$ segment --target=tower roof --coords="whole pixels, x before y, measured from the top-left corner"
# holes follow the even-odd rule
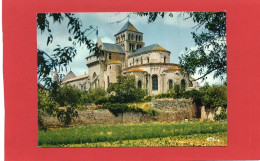
[[[141,48],[137,50],[133,53],[130,55],[130,57],[138,55],[146,52],[153,51],[168,51],[159,45],[157,44],[153,44],[151,45],[150,45],[146,47]]]
[[[111,52],[122,53],[123,55],[124,52],[121,46],[116,44],[107,43],[103,43],[103,49],[106,51]]]
[[[128,20],[126,23],[120,30],[116,35],[119,33],[120,33],[126,30],[131,30],[132,31],[139,32]]]

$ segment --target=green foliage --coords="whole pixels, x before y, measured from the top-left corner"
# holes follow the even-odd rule
[[[227,107],[227,86],[223,85],[217,85],[209,86],[209,84],[207,83],[202,87],[201,86],[200,90],[195,90],[195,89],[187,91],[184,91],[181,89],[179,84],[174,85],[174,89],[173,90],[169,90],[167,93],[161,94],[154,96],[154,98],[172,98],[177,99],[181,98],[192,99],[198,108],[199,107],[203,105],[210,108],[223,107]]]
[[[202,99],[202,104],[207,107],[211,108],[222,107],[227,107],[227,87],[223,85],[213,85],[213,86],[201,88],[200,90],[203,94]]]
[[[222,80],[224,77],[222,76],[226,75],[226,12],[194,12],[190,13],[190,18],[192,18],[194,22],[198,24],[197,29],[199,28],[203,31],[198,33],[194,32],[191,32],[197,48],[193,50],[186,50],[186,54],[181,55],[180,60],[180,65],[188,74],[192,75],[196,73],[196,70],[202,76],[197,79],[205,79],[207,75],[213,72],[214,73],[213,78],[218,78],[219,76]]]
[[[49,115],[54,115],[54,114],[57,109],[57,107],[60,105],[53,99],[55,98],[51,97],[48,91],[46,91],[39,89],[38,92],[38,112],[40,112],[44,111]]]
[[[109,97],[101,97],[97,99],[97,101],[96,99],[94,103],[97,105],[102,105],[108,102],[109,101]]]
[[[67,126],[72,122],[73,118],[78,117],[78,113],[75,108],[69,107],[64,108],[66,109],[60,109],[57,113],[57,117],[60,122],[64,123],[65,126]]]
[[[107,93],[103,88],[95,88],[97,89],[93,89],[89,90],[85,96],[88,103],[96,103],[94,102],[102,97],[104,97],[108,94]]]
[[[39,89],[38,92],[38,121],[39,129],[43,129],[46,130],[46,128],[44,124],[43,125],[42,117],[45,115],[52,116],[56,116],[60,122],[64,123],[65,126],[69,125],[73,119],[74,118],[78,116],[77,109],[82,106],[83,106],[87,103],[85,101],[87,100],[81,99],[85,97],[85,92],[76,89],[71,86],[65,86],[61,87],[56,83],[54,83],[51,90],[50,91]]]
[[[199,107],[202,105],[202,94],[199,90],[191,89],[193,90],[185,91],[183,94],[185,99],[186,98],[191,98],[198,108]]]
[[[127,112],[137,112],[146,113],[143,109],[136,106],[128,106],[127,104],[117,103],[111,104],[113,103],[107,103],[101,108],[106,109],[108,109],[110,111],[116,116],[117,116],[122,113]]]
[[[81,91],[77,89],[76,89],[69,85],[66,85],[62,87],[59,87],[58,91],[55,91],[54,93],[54,89],[51,90],[51,94],[56,101],[63,107],[64,106],[70,106],[75,108],[79,107],[83,103],[81,99]]]
[[[175,99],[176,97],[177,99],[182,97],[183,93],[184,90],[182,89],[180,84],[175,84],[173,90],[174,88],[175,95],[173,95]]]
[[[126,76],[122,75],[117,77],[117,83],[111,84],[107,90],[110,94],[113,90],[115,93],[115,95],[110,96],[110,102],[115,103],[121,103],[136,102],[141,101],[142,97],[143,99],[146,94],[146,91],[142,89],[136,87],[136,83],[135,78],[133,75]]]
[[[45,144],[49,145],[53,145],[57,146],[63,144],[74,144],[89,143],[106,142],[130,140],[145,139],[153,138],[170,137],[178,136],[187,137],[191,135],[194,137],[198,136],[195,134],[205,134],[209,135],[212,134],[227,133],[227,122],[191,122],[185,123],[181,122],[179,123],[153,123],[131,124],[107,125],[96,125],[80,126],[69,128],[50,130],[46,132],[39,131],[38,145],[41,146]]]
[[[103,53],[97,45],[97,44],[88,38],[89,34],[93,32],[98,36],[98,28],[94,26],[90,26],[86,28],[83,28],[81,20],[74,15],[76,14],[70,13],[37,13],[37,29],[42,33],[46,31],[48,35],[46,38],[47,42],[47,46],[53,42],[53,37],[49,21],[53,19],[53,23],[58,23],[60,24],[67,21],[68,22],[67,26],[68,30],[67,34],[69,43],[71,43],[71,46],[62,47],[59,45],[57,45],[57,48],[53,49],[53,51],[49,53],[38,48],[37,51],[37,56],[38,60],[37,67],[38,81],[43,82],[50,87],[53,82],[50,76],[50,72],[56,70],[63,70],[67,68],[67,66],[77,54],[77,50],[75,49],[75,45],[77,44],[86,46],[90,51],[95,53],[94,54],[98,56]]]
[[[222,120],[226,120],[227,118],[227,113],[226,109],[222,107],[220,113],[221,114],[216,114],[215,112],[214,119],[218,121]]]
[[[188,13],[180,13],[178,17],[180,19],[181,17],[184,21],[191,18],[197,25],[193,27],[197,29],[191,33],[195,42],[196,48],[191,50],[186,49],[186,53],[179,57],[180,61],[180,66],[183,70],[183,73],[187,73],[190,75],[194,75],[197,71],[201,76],[197,79],[205,79],[209,73],[214,73],[213,77],[216,78],[220,77],[222,80],[226,74],[226,16],[226,12],[190,12]],[[169,18],[173,17],[172,13],[160,12],[138,12],[137,15],[142,17],[143,16],[148,17],[148,23],[154,22],[158,17],[164,18],[168,16]]]
[[[50,98],[49,92],[41,89],[39,89],[38,92],[38,128],[42,130],[47,130],[47,128],[43,123],[43,122],[42,118],[44,114],[46,114],[50,116],[55,116],[56,112],[58,109],[59,104],[51,97]]]

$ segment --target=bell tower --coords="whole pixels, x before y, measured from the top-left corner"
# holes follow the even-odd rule
[[[125,55],[128,55],[140,48],[144,47],[143,37],[143,33],[138,31],[128,20],[125,25],[122,27],[118,33],[114,35],[115,39],[115,44],[116,44],[120,45],[127,54]]]

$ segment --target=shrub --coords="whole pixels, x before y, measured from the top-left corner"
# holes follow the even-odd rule
[[[128,112],[140,112],[144,113],[146,112],[142,109],[136,106],[130,106],[129,108],[129,106],[125,104],[113,103],[115,104],[110,103],[106,103],[103,107],[103,109],[107,109],[112,112],[115,116],[117,116],[121,113]]]
[[[76,109],[71,107],[67,107],[64,109],[60,109],[62,110],[57,111],[57,117],[60,122],[64,123],[65,126],[67,126],[71,123],[74,118],[74,117],[78,117],[78,113]]]
[[[192,89],[194,90],[186,91],[184,92],[183,95],[184,98],[189,98],[193,100],[193,101],[196,105],[198,107],[202,105],[202,93],[198,90]]]
[[[97,105],[101,105],[106,103],[110,100],[109,99],[108,97],[101,97],[97,99],[97,101],[96,99],[94,103]]]
[[[57,118],[60,122],[64,123],[65,126],[69,125],[73,119],[73,118],[78,116],[78,114],[76,110],[78,108],[76,108],[80,103],[80,96],[79,98],[80,93],[79,91],[74,89],[70,86],[66,86],[61,88],[57,88],[55,95],[54,95],[53,91],[49,92],[47,91],[43,92],[42,90],[38,90],[38,123],[39,129],[47,130],[47,128],[43,123],[42,118],[44,115],[53,116],[57,117]],[[68,106],[64,108],[57,108],[60,106]],[[69,105],[73,105],[73,107],[71,106]]]
[[[227,118],[227,113],[226,109],[222,107],[220,113],[221,114],[216,114],[215,112],[214,119],[218,121],[222,120],[226,120]]]
[[[100,98],[106,96],[107,93],[106,92],[103,88],[95,88],[97,89],[92,89],[87,92],[86,97],[87,103],[93,103]]]
[[[144,102],[149,102],[154,98],[151,96],[145,96],[143,99]]]
[[[65,86],[57,88],[58,89],[52,89],[50,94],[56,102],[58,102],[60,106],[68,106],[75,107],[75,108],[81,105],[82,104],[81,95],[81,91],[77,89],[76,89],[69,85],[65,85]]]
[[[113,91],[115,92],[115,96],[111,96],[110,101],[114,103],[125,103],[139,101],[146,95],[146,90],[140,89],[136,87],[135,78],[135,77],[131,75],[129,76],[118,76],[117,79],[117,83],[111,84],[107,90],[109,93]]]
[[[108,109],[110,111],[116,116],[117,116],[121,113],[126,112],[128,110],[128,106],[125,104],[116,104],[106,103],[103,107],[104,109]]]
[[[173,96],[173,97],[178,99],[182,97],[183,95],[183,91],[184,93],[183,89],[182,89],[180,84],[175,84],[173,90],[174,88],[174,92],[175,92]]]
[[[214,86],[209,86],[205,88],[202,88],[201,91],[203,96],[202,97],[202,104],[207,107],[213,107],[211,108],[222,107],[227,107],[227,87],[223,85],[212,85]]]

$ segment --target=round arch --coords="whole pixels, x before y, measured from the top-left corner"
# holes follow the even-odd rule
[[[170,79],[168,81],[169,86],[169,90],[172,89],[173,89],[173,81],[174,80]]]
[[[158,76],[157,75],[153,75],[152,78],[152,90],[158,90]]]
[[[185,90],[186,88],[186,83],[184,79],[182,79],[181,82],[181,89]]]

